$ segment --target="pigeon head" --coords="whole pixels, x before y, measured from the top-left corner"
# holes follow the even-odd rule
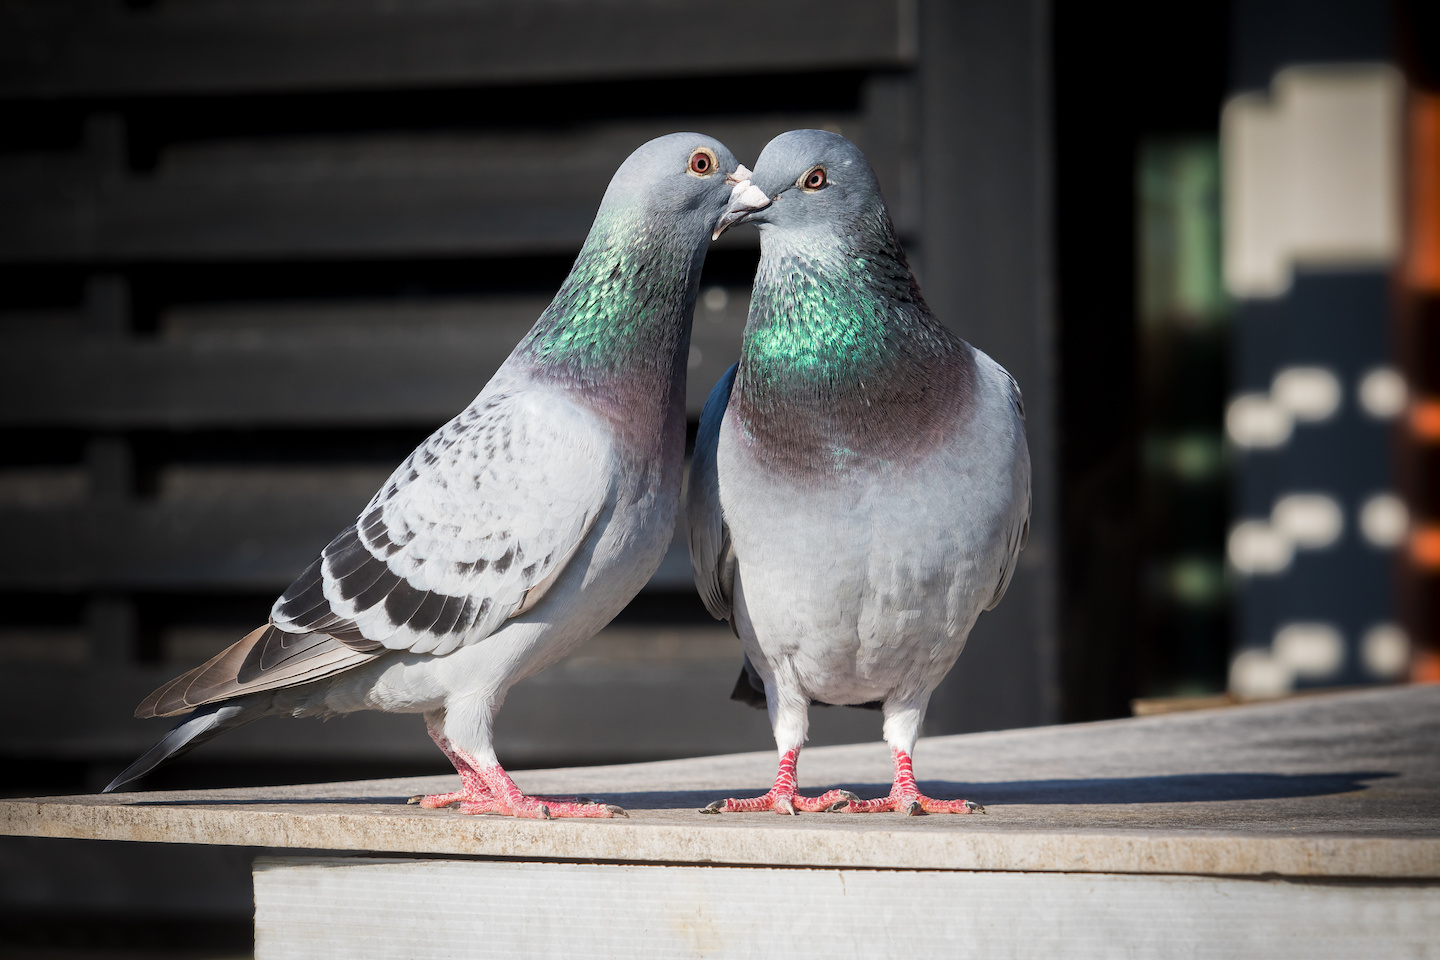
[[[601,203],[601,214],[625,212],[650,220],[657,219],[701,233],[710,232],[730,201],[731,187],[750,174],[718,140],[698,133],[674,133],[651,140],[638,148],[622,163],[612,179]]]
[[[874,172],[860,150],[844,137],[826,130],[792,130],[773,139],[763,150],[747,182],[742,180],[734,185],[729,204],[713,231],[716,238],[728,227],[742,223],[786,229],[819,229],[829,233],[844,226],[884,216],[884,204]]]

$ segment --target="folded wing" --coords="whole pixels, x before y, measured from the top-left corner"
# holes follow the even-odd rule
[[[142,703],[137,716],[170,715],[243,694],[304,683],[353,668],[389,650],[441,655],[486,638],[508,619],[534,608],[583,545],[610,504],[613,452],[608,436],[586,412],[549,393],[506,389],[494,382],[469,408],[429,438],[402,463],[353,524],[337,536],[273,605],[270,625],[258,629],[204,665],[160,688]]]
[[[690,470],[687,500],[687,538],[696,586],[707,609],[717,619],[730,619],[735,568],[735,561],[728,528],[725,524],[719,498],[717,460],[719,435],[738,366],[732,364],[713,388],[703,408]]]
[[[996,587],[985,609],[994,609],[1005,595],[1018,563],[1019,555],[1028,541],[1032,500],[1029,459],[1027,452],[1023,458],[1021,484],[1023,488],[1023,499],[1019,501],[1010,518],[1007,541],[1007,550]],[[1026,418],[1021,391],[1017,381],[1002,367],[995,363],[994,368],[1004,375],[1009,385],[1012,410],[1023,438],[1023,434]]]

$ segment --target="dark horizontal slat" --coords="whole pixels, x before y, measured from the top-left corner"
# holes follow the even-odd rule
[[[439,425],[468,405],[533,323],[547,302],[543,297],[526,300],[443,302],[431,306],[399,305],[388,318],[383,304],[231,309],[190,322],[175,336],[132,338],[12,336],[0,354],[0,425],[128,428],[341,425]],[[738,355],[748,298],[736,293],[721,311],[698,306],[686,405],[697,417],[711,386]]]
[[[4,530],[7,549],[0,553],[0,590],[250,590],[279,592],[319,555],[320,550],[355,518],[370,496],[336,475],[333,494],[232,495],[207,499],[105,503],[84,502],[60,507],[19,508],[0,505],[0,530]],[[650,583],[650,589],[687,589],[692,583],[684,539],[678,528],[666,558]]]
[[[255,258],[497,255],[568,252],[580,248],[614,169],[641,143],[677,129],[671,121],[606,125],[545,135],[398,136],[294,140],[232,140],[171,148],[153,174],[136,175],[116,167],[114,146],[94,154],[0,156],[0,260],[15,262],[251,259]],[[870,97],[879,116],[812,114],[704,122],[702,131],[724,141],[740,159],[752,163],[770,138],[794,127],[831,127],[852,136],[869,154],[893,203],[905,190],[903,145],[891,130],[892,97]],[[721,244],[755,246],[754,231],[730,231]],[[110,123],[110,139],[121,135]]]
[[[914,60],[914,0],[828,0],[821,8],[804,0],[673,0],[664,3],[639,0],[526,0],[435,4],[413,0],[382,4],[336,3],[317,0],[164,3],[129,9],[114,0],[21,0],[0,7],[0,95],[44,97],[237,92],[413,85],[454,85],[902,65]]]
[[[223,587],[276,591],[306,567],[333,536],[354,520],[366,498],[343,494],[336,496],[234,498],[206,503],[77,504],[72,506],[34,509],[0,508],[0,525],[12,547],[0,561],[0,582],[6,589],[183,588]]]
[[[595,757],[615,762],[763,750],[773,746],[765,713],[727,699],[740,666],[740,646],[723,626],[679,632],[668,641],[656,631],[630,637],[616,627],[559,664],[515,686],[497,720],[496,747],[506,762],[531,766]],[[0,757],[129,760],[152,744],[172,722],[132,720],[135,703],[178,671],[153,667],[61,669],[11,666],[0,672]],[[363,712],[323,723],[305,719],[267,719],[221,737],[193,755],[202,760],[428,761],[439,757],[419,717]],[[812,710],[810,744],[853,742],[878,738],[880,717],[874,710]]]

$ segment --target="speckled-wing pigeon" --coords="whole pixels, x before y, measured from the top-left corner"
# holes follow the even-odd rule
[[[740,183],[716,231],[747,221],[759,225],[762,251],[739,362],[716,384],[702,415],[688,494],[688,536],[697,586],[711,614],[732,621],[747,659],[735,697],[767,705],[780,757],[777,781],[764,797],[716,801],[702,812],[839,810],[967,813],[981,808],[967,801],[936,800],[920,795],[910,761],[931,693],[955,663],[979,613],[996,605],[1006,590],[1029,528],[1030,468],[1019,387],[1003,368],[940,324],[923,300],[893,229],[872,169],[858,149],[838,134],[806,129],[781,135],[765,147],[748,184]],[[864,802],[844,790],[806,798],[797,793],[795,770],[812,702],[883,706],[884,736],[894,756],[895,778],[889,797]]]
[[[106,787],[111,791],[228,729],[265,715],[327,716],[365,709],[423,714],[430,734],[461,775],[462,788],[454,793],[416,798],[424,806],[531,817],[610,816],[620,808],[595,803],[549,802],[523,794],[499,765],[492,744],[492,719],[511,685],[560,659],[611,620],[656,571],[675,528],[686,430],[685,385],[692,315],[707,245],[738,179],[749,175],[720,142],[697,133],[676,133],[642,145],[617,169],[575,264],[554,300],[475,400],[407,457],[359,516],[273,604],[271,620],[207,663],[155,690],[137,709],[137,717],[187,715],[171,733]]]

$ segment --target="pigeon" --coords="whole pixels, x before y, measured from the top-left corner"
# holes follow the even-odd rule
[[[758,224],[762,249],[739,361],[720,378],[703,409],[689,480],[686,526],[696,585],[709,612],[732,623],[746,657],[734,698],[767,707],[780,759],[774,787],[760,798],[717,800],[702,811],[970,813],[983,809],[967,800],[937,800],[920,794],[911,760],[930,696],[955,663],[980,612],[994,607],[1004,595],[1027,537],[1030,508],[1030,466],[1019,385],[1000,365],[943,326],[925,303],[897,238],[872,168],[855,145],[835,133],[804,129],[781,135],[765,146],[748,183],[740,182],[715,234],[740,223]],[[797,793],[796,766],[812,703],[881,707],[895,773],[890,795],[870,801],[838,789],[811,798]]]
[[[171,732],[105,788],[110,792],[221,733],[266,715],[327,717],[364,709],[423,714],[429,734],[461,776],[460,791],[413,798],[423,807],[534,818],[614,816],[624,812],[608,804],[526,796],[500,766],[493,745],[493,720],[511,685],[553,664],[600,630],[637,594],[658,567],[675,530],[686,437],[685,385],[692,319],[702,265],[714,226],[747,172],[718,140],[695,133],[676,133],[647,142],[618,167],[572,269],[553,301],[472,403],[414,450],[358,515],[273,604],[269,621],[209,661],[152,692],[135,711],[139,718],[186,715]]]

